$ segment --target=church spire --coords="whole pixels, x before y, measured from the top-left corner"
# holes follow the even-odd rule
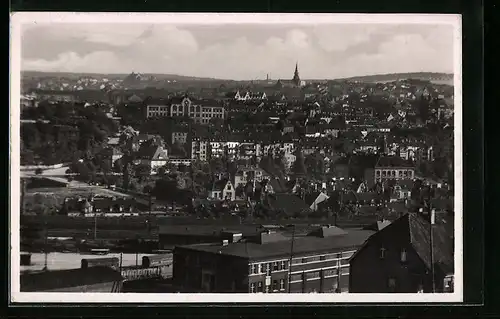
[[[294,84],[298,86],[300,85],[300,79],[298,69],[298,62],[296,62],[296,65],[294,73],[293,80]]]

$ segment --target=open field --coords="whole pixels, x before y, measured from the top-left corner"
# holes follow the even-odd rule
[[[124,194],[100,187],[92,186],[88,187],[74,188],[67,187],[51,188],[42,188],[30,189],[26,191],[24,200],[25,200],[26,209],[29,210],[37,206],[42,206],[46,207],[50,210],[60,210],[65,198],[72,197],[86,197],[93,195],[124,197],[130,197],[130,195]]]

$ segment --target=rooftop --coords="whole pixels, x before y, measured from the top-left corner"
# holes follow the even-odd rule
[[[282,240],[262,244],[250,242],[242,242],[234,243],[224,246],[220,244],[201,244],[186,246],[180,246],[179,248],[211,253],[227,255],[250,259],[251,260],[264,260],[269,258],[289,256],[291,248],[291,239],[287,238]],[[323,238],[312,236],[299,237],[294,239],[293,252],[294,256],[303,256],[312,253],[327,253],[338,252],[352,249],[354,250],[361,246],[369,236],[373,234],[373,231],[363,230],[352,230],[343,235],[331,236],[327,236]]]
[[[399,157],[395,156],[383,156],[382,158],[381,156],[377,162],[376,167],[409,167],[407,168],[413,167],[413,165],[407,161]]]

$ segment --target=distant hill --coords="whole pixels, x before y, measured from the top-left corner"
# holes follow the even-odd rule
[[[132,77],[141,76],[146,76],[161,81],[191,81],[209,82],[212,81],[239,82],[249,82],[247,81],[236,81],[223,79],[176,75],[174,74],[141,74],[132,72],[128,74],[110,74],[88,73],[53,72],[29,71],[22,71],[21,73],[22,77],[54,77],[76,79],[87,76],[99,79],[105,78],[112,79],[128,79],[132,80]],[[404,73],[386,74],[362,76],[353,77],[338,79],[336,80],[343,80],[365,82],[369,83],[380,82],[389,82],[406,79],[415,79],[434,82],[440,84],[446,84],[453,85],[453,74],[444,73],[422,72],[418,72],[416,73]]]
[[[355,81],[372,83],[377,82],[389,82],[406,79],[415,79],[429,81],[437,83],[448,84],[452,85],[454,76],[453,74],[445,73],[421,72],[415,73],[405,73],[385,74],[364,76],[360,76],[347,78],[343,78],[342,80]]]
[[[62,72],[53,72],[31,71],[22,71],[21,73],[22,77],[57,77],[62,78],[77,79],[83,77],[91,77],[99,79],[101,78],[116,79],[124,79],[131,76],[134,72],[130,74],[113,74],[91,73],[84,73]],[[220,79],[188,76],[177,75],[173,74],[151,74],[142,74],[142,76],[146,76],[159,80],[182,81],[220,81]]]

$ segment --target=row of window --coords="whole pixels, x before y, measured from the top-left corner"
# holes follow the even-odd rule
[[[321,261],[325,261],[338,259],[347,260],[353,256],[354,252],[355,251],[350,251],[352,252],[328,254],[316,256],[306,257],[294,259],[292,260],[292,264],[294,265],[311,263]]]
[[[350,252],[329,254],[314,256],[300,258],[296,258],[292,260],[292,265],[306,264],[311,263],[322,261],[335,260],[339,260],[341,265],[345,265],[349,263],[349,258],[351,258],[355,251]],[[284,260],[267,263],[258,263],[249,265],[249,274],[261,274],[268,273],[271,271],[276,271],[287,270],[289,266],[289,261]]]
[[[400,171],[402,170],[397,171],[397,175],[396,173],[396,170],[392,170],[388,171],[384,170],[383,171],[377,170],[376,173],[377,176],[397,176],[395,175],[401,176],[399,177],[406,176],[413,176],[413,172],[412,170],[408,170]]]
[[[350,274],[349,273],[349,268],[347,267],[343,267],[341,268],[327,269],[316,271],[302,273],[294,274],[291,275],[291,282],[299,282],[311,280],[315,280],[323,278],[328,278],[346,275]]]
[[[273,280],[272,285],[265,285],[263,281],[260,281],[256,283],[251,283],[250,286],[250,293],[257,293],[264,292],[268,293],[272,291],[275,292],[281,291],[285,291],[285,280],[283,279],[278,280]]]
[[[289,266],[289,262],[287,261],[277,261],[275,262],[269,263],[265,263],[253,264],[249,265],[249,274],[268,274],[272,271],[276,271],[287,270]]]

